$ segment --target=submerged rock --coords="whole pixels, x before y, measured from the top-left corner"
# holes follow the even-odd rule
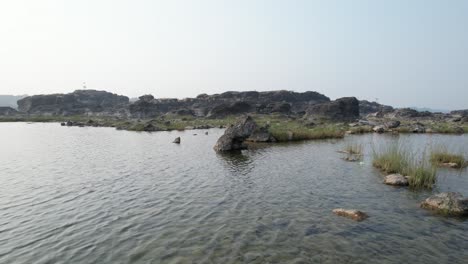
[[[460,168],[461,166],[459,164],[450,162],[448,163],[444,163],[438,164],[443,167],[454,168]]]
[[[442,193],[434,195],[426,199],[425,201],[421,203],[421,207],[427,209],[433,210],[439,213],[450,215],[457,215],[461,216],[464,215],[468,215],[468,199],[464,198],[460,193],[454,192],[449,192],[447,193]]]
[[[246,145],[244,143],[245,140],[250,137],[257,127],[257,125],[253,119],[249,115],[239,121],[233,125],[229,126],[226,130],[223,136],[220,137],[213,149],[218,152],[226,152],[238,150],[246,149]]]
[[[384,180],[384,183],[388,185],[399,186],[408,186],[409,184],[408,179],[402,175],[400,174],[392,174],[387,176],[386,176]]]
[[[362,221],[368,218],[369,216],[365,213],[361,211],[352,209],[345,209],[339,208],[341,209],[335,209],[334,208],[333,213],[339,216],[346,217],[352,219],[356,221]]]

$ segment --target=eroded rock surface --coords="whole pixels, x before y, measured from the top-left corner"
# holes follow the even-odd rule
[[[334,208],[333,213],[339,216],[346,217],[356,221],[362,221],[368,218],[369,216],[365,213],[361,211],[352,209],[345,209],[339,208],[341,209],[335,209]]]
[[[460,215],[458,216],[468,215],[468,199],[464,198],[460,193],[454,192],[448,192],[446,193],[442,193],[434,195],[428,198],[423,202],[421,203],[421,207],[427,209],[433,210],[439,213],[450,215]]]
[[[62,115],[66,116],[73,115],[125,115],[129,102],[129,97],[118,95],[103,91],[89,90],[78,90],[72,93],[66,94],[38,95],[26,97],[18,101],[19,111],[29,114],[52,115]]]
[[[229,126],[226,130],[223,136],[220,137],[213,149],[218,152],[226,152],[240,150],[245,149],[246,145],[244,144],[245,140],[251,136],[253,132],[257,129],[257,125],[253,119],[249,116],[243,118],[233,125]]]
[[[384,183],[388,185],[397,186],[408,186],[409,184],[408,179],[402,175],[400,174],[393,174],[386,176],[384,179]]]
[[[309,107],[306,112],[308,119],[322,119],[332,121],[353,121],[359,118],[359,101],[354,97],[344,97],[346,98],[341,98],[334,101],[318,104]]]

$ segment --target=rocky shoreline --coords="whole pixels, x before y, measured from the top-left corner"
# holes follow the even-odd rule
[[[360,101],[353,97],[348,97],[331,100],[326,96],[316,92],[308,92],[300,93],[289,91],[255,92],[228,92],[212,95],[201,94],[195,98],[177,99],[158,99],[151,95],[145,95],[133,102],[127,97],[102,91],[88,90],[78,90],[69,94],[35,95],[18,100],[18,110],[8,107],[0,107],[0,122],[59,122],[67,126],[114,127],[121,130],[153,132],[159,131],[195,129],[205,129],[217,127],[226,127],[235,122],[238,117],[249,115],[258,122],[280,124],[286,127],[282,136],[275,140],[271,138],[267,142],[308,139],[307,136],[296,136],[302,134],[306,134],[311,130],[327,127],[342,134],[374,133],[447,133],[460,134],[468,132],[468,110],[461,110],[444,113],[421,112],[407,108],[396,108],[364,100]],[[292,133],[297,137],[287,136]]]

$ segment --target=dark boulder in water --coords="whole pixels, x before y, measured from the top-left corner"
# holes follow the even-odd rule
[[[226,130],[223,136],[220,137],[213,149],[218,152],[226,152],[239,150],[246,149],[246,145],[244,143],[245,140],[250,137],[257,127],[257,125],[253,119],[249,115],[248,117],[243,118],[233,125],[229,126]]]

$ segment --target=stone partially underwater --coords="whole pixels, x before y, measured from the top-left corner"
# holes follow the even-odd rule
[[[214,147],[215,152],[225,152],[242,150],[248,148],[245,144],[246,139],[250,137],[254,132],[257,128],[257,125],[253,119],[249,116],[248,116],[238,121],[234,124],[229,126],[225,131],[224,135],[221,136]]]

